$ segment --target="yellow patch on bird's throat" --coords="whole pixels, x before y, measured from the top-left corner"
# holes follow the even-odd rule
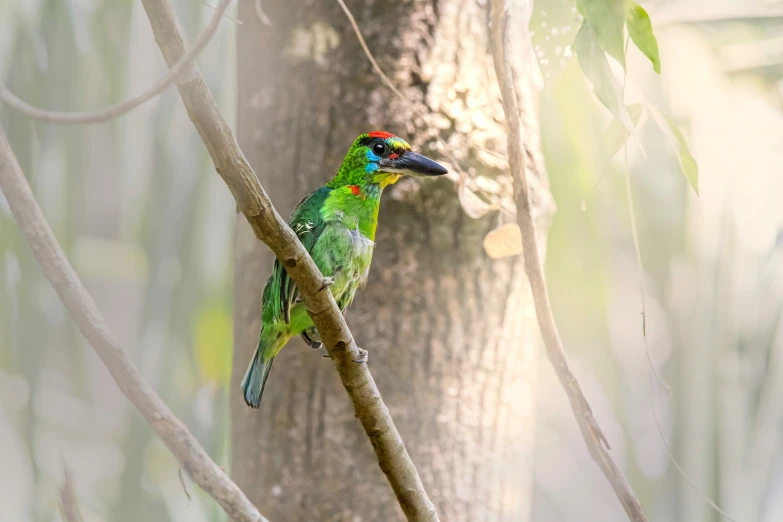
[[[379,185],[381,189],[385,188],[389,185],[396,183],[402,176],[401,174],[397,173],[390,173],[383,172],[376,174],[373,178],[373,182]]]

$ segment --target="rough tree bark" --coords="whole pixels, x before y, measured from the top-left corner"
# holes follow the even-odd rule
[[[514,216],[492,214],[477,220],[467,217],[457,200],[455,183],[447,180],[405,181],[385,193],[369,284],[346,315],[358,344],[370,348],[370,366],[425,485],[443,521],[527,520],[531,499],[535,347],[539,337],[522,261],[519,257],[499,261],[488,259],[481,246],[485,233]],[[252,1],[239,3],[239,140],[242,148],[280,212],[289,212],[298,200],[333,175],[352,140],[361,132],[384,129],[398,134],[437,159],[433,130],[414,117],[412,108],[390,94],[372,70],[337,2],[265,0],[262,7],[274,25],[263,25]],[[244,219],[238,219],[235,286],[235,350],[232,389],[232,476],[271,520],[390,521],[404,519],[330,364],[297,340],[279,355],[260,412],[244,406],[238,384],[257,340],[261,292],[274,257],[253,235]],[[505,161],[481,149],[505,152],[505,128],[487,35],[488,6],[475,0],[416,0],[409,2],[347,2],[382,68],[411,100],[432,117],[462,168],[498,184],[511,195]],[[527,114],[528,158],[536,213],[543,217],[539,233],[542,240],[551,206],[539,145],[536,114]],[[533,92],[537,92],[537,78],[527,78]]]

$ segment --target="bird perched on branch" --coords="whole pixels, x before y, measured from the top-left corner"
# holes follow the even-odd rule
[[[384,188],[396,182],[403,176],[439,176],[447,173],[446,169],[437,163],[411,150],[407,142],[387,132],[373,132],[359,136],[354,142],[333,179],[304,198],[293,211],[289,223],[323,275],[331,281],[330,290],[342,312],[353,302],[356,291],[366,283],[373,252],[381,195]],[[321,341],[295,285],[277,259],[263,292],[262,323],[258,346],[241,383],[244,399],[250,407],[258,408],[275,357],[291,338],[300,334],[311,348],[320,348]],[[362,350],[362,357],[354,362],[366,362],[367,352]]]

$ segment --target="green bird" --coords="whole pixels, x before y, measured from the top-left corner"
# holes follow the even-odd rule
[[[358,136],[349,150],[337,174],[326,185],[315,190],[297,204],[288,222],[323,275],[331,280],[330,290],[342,312],[353,302],[356,291],[366,283],[371,262],[382,190],[405,176],[439,176],[448,172],[443,166],[413,151],[407,142],[387,132],[372,132]],[[291,338],[300,335],[314,349],[320,348],[321,341],[295,285],[277,259],[263,292],[262,321],[259,343],[241,383],[244,398],[249,407],[258,408],[275,357]],[[363,350],[363,357],[355,362],[366,362],[366,354]]]

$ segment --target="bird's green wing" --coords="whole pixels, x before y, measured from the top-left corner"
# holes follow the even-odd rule
[[[320,210],[332,189],[325,187],[321,187],[310,194],[299,202],[295,208],[289,220],[289,225],[295,232],[307,251],[311,252],[324,227],[324,223]],[[289,323],[291,308],[298,297],[298,293],[295,285],[279,261],[275,260],[273,271],[264,292],[264,322],[282,316],[287,324]]]

